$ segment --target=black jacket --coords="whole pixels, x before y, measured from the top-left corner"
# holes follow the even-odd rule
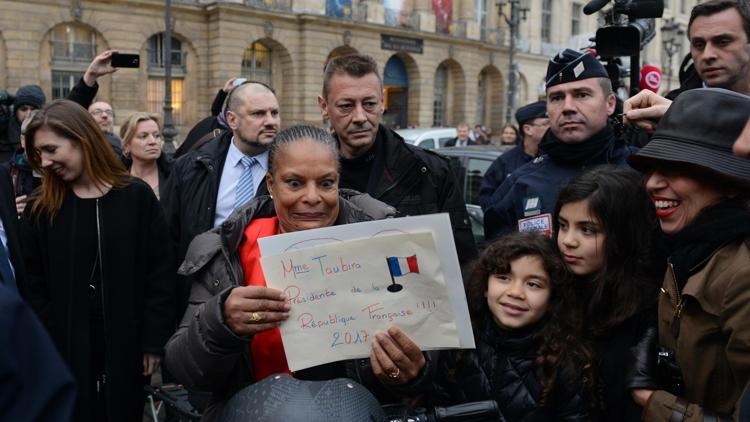
[[[231,131],[227,131],[214,140],[208,142],[196,150],[180,158],[174,163],[162,200],[171,234],[177,248],[177,262],[181,262],[192,239],[197,235],[213,228],[216,209],[216,203],[220,181],[226,158],[233,135]],[[264,179],[259,187],[256,196],[268,193]]]
[[[105,389],[108,421],[132,421],[143,416],[143,352],[160,354],[173,329],[174,269],[172,249],[164,246],[169,242],[168,231],[162,210],[150,187],[139,179],[131,178],[127,187],[111,190],[98,200],[99,220],[101,248],[100,268],[104,315],[107,384]],[[80,391],[76,406],[76,421],[87,421],[91,366],[90,319],[88,302],[90,297],[88,282],[79,275],[86,271],[75,267],[79,256],[77,224],[89,224],[96,227],[98,221],[81,221],[74,193],[69,190],[58,213],[51,222],[47,214],[30,216],[31,203],[27,206],[22,225],[24,229],[22,246],[28,275],[26,284],[21,287],[21,292],[33,307],[48,330],[60,353],[73,372]]]
[[[447,212],[450,217],[459,260],[463,265],[476,257],[476,248],[462,191],[456,180],[447,160],[436,153],[408,144],[396,133],[380,124],[375,142],[380,143],[370,176],[367,193],[373,197],[394,207],[403,215],[420,215]],[[352,187],[341,185],[345,188]]]
[[[522,145],[519,145],[504,153],[493,162],[482,178],[479,194],[479,203],[484,211],[490,204],[491,198],[493,194],[510,174],[527,163],[531,161],[534,157],[527,155]]]
[[[26,271],[22,252],[17,213],[14,198],[15,198],[14,191],[7,173],[2,173],[0,176],[0,214],[7,241],[7,247],[10,257],[10,262],[13,267],[17,286],[21,286],[25,283]]]
[[[542,388],[534,366],[534,361],[537,357],[538,341],[535,337],[536,330],[525,330],[521,333],[513,333],[501,330],[495,323],[487,318],[476,337],[476,349],[451,351],[442,355],[438,368],[438,379],[433,397],[441,404],[450,405],[483,400],[494,400],[498,403],[503,419],[509,421],[591,421],[592,400],[581,382],[579,374],[557,374],[554,388],[548,397],[545,406],[539,406]]]
[[[58,353],[44,328],[28,305],[15,293],[0,285],[0,364],[1,377],[0,389],[0,420],[11,421],[66,422],[72,421],[73,406],[75,402],[76,391],[73,377]]]
[[[213,228],[216,210],[216,204],[221,176],[233,134],[229,131],[206,143],[199,148],[179,158],[174,164],[164,190],[160,189],[160,198],[168,223],[173,244],[176,249],[176,263],[181,262],[184,258],[190,243],[196,236]],[[176,316],[182,315],[187,304],[190,286],[179,276],[177,286]],[[259,186],[256,196],[263,195],[268,193],[264,179]]]
[[[444,146],[447,147],[455,147],[458,141],[458,137],[454,138],[447,141],[446,142]],[[478,143],[473,140],[469,139],[467,141],[467,146],[470,145],[478,145],[476,144]]]

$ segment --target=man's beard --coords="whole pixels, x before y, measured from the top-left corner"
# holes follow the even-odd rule
[[[268,149],[268,144],[261,143],[258,137],[253,139],[249,140],[240,136],[238,136],[239,141],[243,144],[260,153],[264,152]]]

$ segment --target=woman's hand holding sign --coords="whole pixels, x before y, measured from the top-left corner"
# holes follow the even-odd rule
[[[425,364],[425,357],[417,344],[413,342],[409,336],[396,326],[391,326],[386,333],[382,332],[376,334],[372,342],[370,360],[373,371],[377,378],[384,384],[405,384],[415,379],[420,373]]]
[[[259,286],[241,286],[232,290],[224,303],[223,310],[224,322],[237,336],[248,336],[277,327],[288,318],[291,305],[286,301],[286,297],[280,290]]]

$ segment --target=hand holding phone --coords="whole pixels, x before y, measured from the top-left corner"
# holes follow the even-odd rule
[[[117,68],[139,68],[140,64],[140,58],[138,54],[129,54],[113,53],[111,57],[111,66]]]

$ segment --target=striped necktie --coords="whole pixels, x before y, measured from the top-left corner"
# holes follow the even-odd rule
[[[258,163],[256,159],[257,158],[245,156],[241,159],[242,168],[243,167],[241,175],[237,184],[234,208],[235,210],[249,201],[255,196],[255,184],[253,179],[252,170],[253,166]]]

